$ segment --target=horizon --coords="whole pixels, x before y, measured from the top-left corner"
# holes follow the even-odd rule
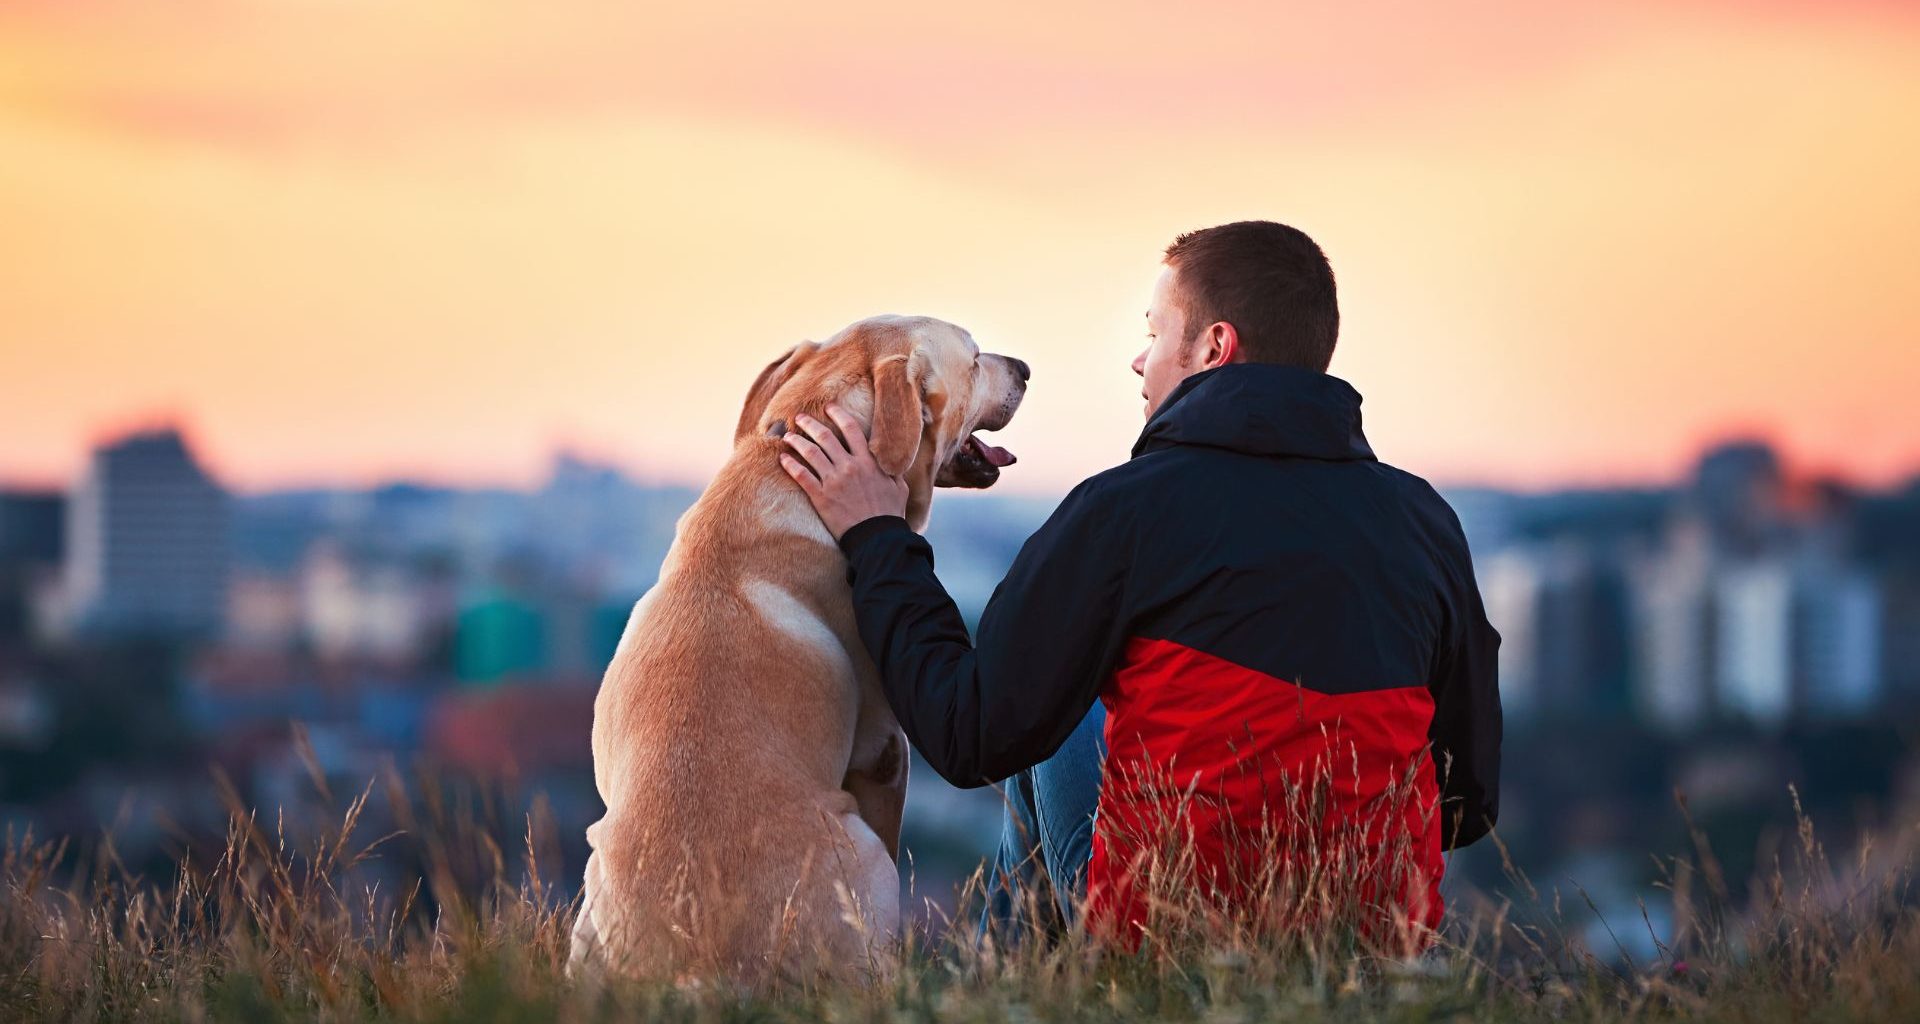
[[[405,487],[453,491],[534,492],[548,484],[558,463],[568,458],[595,469],[611,469],[629,483],[645,488],[703,490],[710,479],[651,474],[612,455],[565,443],[549,445],[535,472],[523,478],[451,478],[428,472],[391,474],[354,478],[283,478],[255,484],[235,484],[208,455],[202,437],[189,425],[165,419],[140,418],[118,427],[95,431],[87,443],[88,453],[147,433],[178,433],[193,460],[228,493],[242,498],[301,492],[353,492]],[[1444,492],[1492,491],[1520,496],[1591,492],[1661,491],[1685,487],[1689,474],[1706,454],[1728,446],[1754,444],[1766,447],[1779,458],[1784,479],[1789,486],[1834,483],[1865,493],[1893,494],[1920,486],[1920,462],[1882,482],[1824,471],[1799,458],[1777,438],[1754,434],[1729,433],[1704,442],[1680,470],[1668,476],[1633,479],[1565,480],[1518,484],[1464,478],[1433,478],[1428,481]],[[1070,487],[1022,486],[1012,473],[988,489],[942,488],[944,495],[1001,497],[1025,500],[1056,500]],[[24,479],[0,475],[0,493],[68,493],[77,481],[79,472],[62,481]]]

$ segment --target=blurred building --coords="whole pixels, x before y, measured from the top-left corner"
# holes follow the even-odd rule
[[[1884,695],[1883,656],[1883,598],[1876,580],[1866,571],[1829,564],[1817,564],[1803,568],[1797,579],[1794,629],[1796,690],[1809,717],[1859,717],[1881,705]]]
[[[166,429],[134,434],[95,450],[67,505],[65,525],[67,552],[62,598],[71,627],[85,632],[157,632],[205,635],[220,629],[226,608],[230,550],[228,496],[197,462],[178,432]]]
[[[1885,699],[1890,707],[1906,710],[1920,708],[1920,478],[1916,478],[1903,488],[1887,494],[1865,496],[1853,505],[1854,527],[1850,537],[1856,562],[1871,569],[1878,583],[1881,599],[1881,674]]]
[[[1630,629],[1626,587],[1610,554],[1563,538],[1548,542],[1509,547],[1480,557],[1480,581],[1489,619],[1502,634],[1500,662],[1502,700],[1518,719],[1534,715],[1566,717],[1600,715],[1619,718],[1631,712],[1628,651]]]
[[[1716,593],[1717,634],[1716,682],[1725,711],[1765,724],[1779,724],[1793,711],[1793,582],[1788,566],[1771,560],[1729,567],[1718,577]]]
[[[563,574],[572,586],[635,597],[653,585],[675,534],[676,522],[697,497],[697,491],[686,488],[643,487],[624,475],[617,467],[563,451],[555,456],[548,482],[530,497],[538,555],[549,568]]]
[[[1449,494],[1472,532],[1477,575],[1490,619],[1502,635],[1501,688],[1512,719],[1621,715],[1671,732],[1686,732],[1731,719],[1772,728],[1807,719],[1858,719],[1891,707],[1920,704],[1920,486],[1889,494],[1864,494],[1831,480],[1796,481],[1765,444],[1742,440],[1706,451],[1686,484],[1668,491],[1576,491],[1518,494],[1481,490]]]
[[[482,692],[467,691],[444,695],[430,708],[421,739],[426,753],[437,763],[476,776],[570,773],[579,778],[592,772],[591,749],[594,691],[535,679],[524,685],[503,686]]]
[[[486,685],[541,674],[548,663],[548,625],[540,607],[506,588],[488,586],[476,593],[462,606],[455,623],[454,662],[456,676],[464,683]]]
[[[64,531],[65,499],[58,492],[24,491],[0,491],[0,566],[28,564],[55,565],[62,559]]]
[[[1873,578],[1861,571],[1820,560],[1794,561],[1771,559],[1732,566],[1721,576],[1719,592],[1720,657],[1717,683],[1730,711],[1765,725],[1778,725],[1791,718],[1856,718],[1873,710],[1882,698],[1881,645],[1882,600]]]
[[[35,631],[33,610],[38,592],[50,589],[57,578],[64,547],[64,497],[52,492],[12,491],[0,493],[0,650],[21,643]]]
[[[1504,712],[1514,720],[1523,720],[1537,713],[1542,700],[1536,645],[1543,576],[1534,558],[1516,550],[1489,550],[1490,546],[1476,550],[1476,572],[1486,614],[1501,636],[1499,655],[1499,686]]]
[[[1717,552],[1738,557],[1754,555],[1786,541],[1786,485],[1779,458],[1770,445],[1754,439],[1726,443],[1706,451],[1697,464],[1686,498],[1690,513],[1706,525]]]
[[[1714,568],[1704,531],[1683,525],[1663,550],[1637,564],[1633,579],[1634,609],[1635,706],[1639,716],[1650,724],[1678,732],[1697,727],[1716,714],[1718,700],[1715,688],[1718,654],[1718,610]]]
[[[313,547],[300,569],[299,584],[303,637],[314,653],[329,659],[365,658],[384,662],[414,662],[424,658],[436,629],[444,628],[451,613],[451,597],[436,599],[429,581],[419,578],[405,561],[369,561],[350,557],[340,544],[325,540]]]
[[[1920,572],[1884,578],[1882,583],[1881,650],[1882,687],[1889,707],[1904,710],[1920,709]]]
[[[1650,723],[1678,730],[1692,729],[1716,718],[1735,718],[1770,727],[1805,718],[1858,718],[1887,700],[1887,640],[1901,631],[1889,628],[1886,581],[1902,578],[1899,564],[1872,566],[1855,536],[1860,506],[1842,488],[1829,484],[1793,488],[1785,479],[1775,454],[1764,446],[1742,441],[1705,454],[1660,545],[1644,558],[1633,573],[1636,708]]]
[[[302,639],[303,609],[299,589],[295,581],[282,576],[236,567],[229,584],[225,631],[225,638],[228,643],[245,650],[274,651],[295,649]]]

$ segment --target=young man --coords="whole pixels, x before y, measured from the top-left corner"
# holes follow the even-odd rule
[[[1090,926],[1133,945],[1150,914],[1141,880],[1171,835],[1190,887],[1231,911],[1272,897],[1275,865],[1287,877],[1353,882],[1347,897],[1408,936],[1439,922],[1442,852],[1482,837],[1496,819],[1501,712],[1496,682],[1498,635],[1486,620],[1463,533],[1449,505],[1422,479],[1377,461],[1361,432],[1358,393],[1327,372],[1339,329],[1334,276],[1320,248],[1302,232],[1273,222],[1241,222],[1184,234],[1169,247],[1147,316],[1148,347],[1135,359],[1148,421],[1127,462],[1081,483],[1023,548],[970,638],[933,571],[931,547],[902,520],[905,490],[866,455],[857,423],[833,409],[852,451],[825,424],[803,417],[783,459],[847,554],[858,624],[904,732],[936,771],[962,788],[1015,777],[998,871],[1002,885],[1025,876],[1036,852],[1069,916],[1083,889]]]

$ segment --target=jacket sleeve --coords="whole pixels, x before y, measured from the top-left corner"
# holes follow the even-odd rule
[[[1123,593],[1128,558],[1118,547],[1116,517],[1089,500],[1083,483],[1026,543],[981,615],[977,645],[970,642],[959,611],[934,574],[931,546],[897,517],[877,517],[855,525],[843,537],[858,629],[881,674],[886,697],[909,739],[933,769],[957,787],[976,787],[1002,779],[1048,758],[1083,719],[1118,658],[1126,638]]]
[[[1502,637],[1487,620],[1465,539],[1456,519],[1449,512],[1451,550],[1444,552],[1450,578],[1448,629],[1437,657],[1432,687],[1436,707],[1430,733],[1436,767],[1441,777],[1442,848],[1450,850],[1476,842],[1491,830],[1498,817],[1499,773],[1503,718],[1498,687],[1498,651]]]

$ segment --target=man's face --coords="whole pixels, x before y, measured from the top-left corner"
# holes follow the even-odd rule
[[[1201,368],[1196,357],[1199,346],[1186,344],[1187,325],[1179,294],[1175,268],[1167,267],[1157,281],[1146,317],[1147,329],[1147,347],[1133,360],[1132,369],[1143,378],[1142,396],[1145,400],[1145,417],[1150,419],[1167,397],[1181,381]]]

